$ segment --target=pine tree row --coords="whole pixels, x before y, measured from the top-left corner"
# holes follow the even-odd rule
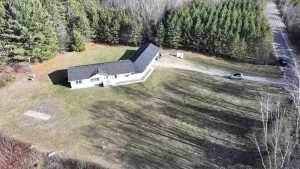
[[[212,3],[196,0],[189,2],[178,8],[167,9],[164,18],[152,30],[157,33],[153,36],[146,32],[149,25],[144,24],[145,18],[134,18],[128,9],[114,8],[102,8],[99,0],[0,0],[0,62],[4,63],[18,61],[41,61],[49,59],[55,56],[58,51],[71,50],[80,51],[85,50],[85,42],[89,40],[103,43],[136,45],[153,41],[158,45],[175,48],[181,47],[220,55],[224,55],[239,59],[261,59],[270,52],[272,44],[272,32],[269,24],[266,18],[263,14],[263,8],[253,0],[224,0],[219,3]]]
[[[264,62],[268,57],[272,48],[273,34],[267,19],[263,14],[263,8],[253,0],[243,0],[239,1],[233,0],[225,0],[218,4],[215,4],[198,1],[194,1],[179,8],[168,10],[165,18],[157,27],[157,32],[156,43],[159,45],[174,48],[180,47],[193,49],[199,51],[212,53],[212,54],[229,56],[236,59],[243,60],[252,60]]]
[[[119,9],[121,8],[115,10],[109,9],[104,9],[99,11],[99,20],[96,31],[96,41],[101,42],[103,42],[113,44],[127,44],[136,45],[141,43],[142,39],[143,25],[141,21],[137,19],[133,19],[129,11],[125,9]]]

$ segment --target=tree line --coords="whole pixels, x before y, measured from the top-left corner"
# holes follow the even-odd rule
[[[284,22],[286,24],[288,31],[294,35],[295,39],[298,39],[299,44],[300,43],[299,38],[300,40],[300,0],[279,0],[279,7],[281,12],[283,16]]]
[[[187,4],[179,8],[167,10],[166,16],[162,22],[158,24],[156,43],[162,46],[174,48],[180,47],[193,49],[198,51],[207,52],[218,55],[224,55],[229,56],[232,58],[245,60],[246,59],[261,61],[268,59],[269,54],[272,49],[273,34],[267,18],[263,15],[263,7],[252,0],[243,0],[239,1],[231,0],[227,0],[217,4],[208,3],[199,1]]]
[[[149,2],[144,0],[139,3],[135,0],[115,1],[103,0],[0,0],[0,62],[5,63],[23,61],[40,61],[47,60],[55,56],[58,51],[72,50],[77,51],[85,50],[85,42],[90,41],[113,44],[137,45],[144,43],[152,42],[162,46],[176,48],[180,47],[222,55],[240,59],[250,58],[261,59],[269,53],[271,49],[272,35],[270,27],[266,19],[263,14],[263,6],[254,0],[243,0],[239,1],[229,0],[224,0],[218,3],[198,0],[168,0],[163,2],[157,1]],[[158,14],[155,13],[154,5]]]

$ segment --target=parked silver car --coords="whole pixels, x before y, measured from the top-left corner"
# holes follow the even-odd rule
[[[244,75],[240,73],[233,73],[235,74],[230,74],[228,77],[228,78],[233,79],[244,79]]]

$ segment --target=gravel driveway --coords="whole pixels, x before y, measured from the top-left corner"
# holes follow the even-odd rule
[[[166,55],[161,58],[155,63],[154,67],[171,68],[186,70],[198,72],[209,75],[216,76],[227,76],[231,73],[237,73],[235,72],[228,72],[220,70],[210,68],[202,66],[196,65],[190,62],[183,59],[180,59],[173,56],[167,55]],[[284,85],[285,83],[285,78],[275,79],[260,77],[249,76],[245,75],[245,80],[253,81],[268,84],[273,84]]]

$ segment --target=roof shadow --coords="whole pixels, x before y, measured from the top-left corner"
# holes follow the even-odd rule
[[[123,54],[119,60],[126,60],[130,58],[137,50],[126,50],[124,54]]]
[[[57,70],[49,74],[48,75],[53,84],[54,85],[58,85],[63,86],[69,88],[71,88],[71,86],[69,82],[68,81],[68,76],[67,69],[63,69],[61,70]]]

